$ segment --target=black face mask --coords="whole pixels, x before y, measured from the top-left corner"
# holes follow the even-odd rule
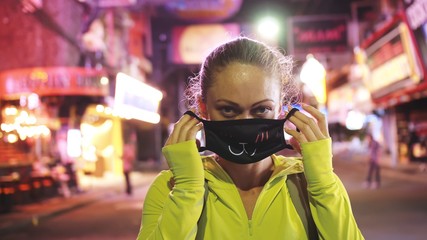
[[[284,119],[248,119],[236,120],[214,121],[210,121],[202,119],[189,110],[185,113],[196,118],[202,122],[204,126],[206,146],[199,148],[199,151],[209,150],[217,154],[224,159],[241,164],[247,164],[257,162],[283,149],[287,148],[292,149],[291,145],[287,144],[284,135],[284,123],[299,109],[292,108]]]

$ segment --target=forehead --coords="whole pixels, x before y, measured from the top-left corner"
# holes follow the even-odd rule
[[[232,63],[216,72],[213,78],[212,86],[207,92],[209,100],[209,96],[216,99],[223,98],[231,101],[235,101],[249,98],[262,100],[266,98],[276,100],[276,98],[280,98],[281,82],[278,78],[266,72],[260,67],[254,65],[238,63]]]

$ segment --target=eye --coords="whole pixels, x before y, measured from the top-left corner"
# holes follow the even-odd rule
[[[256,107],[253,111],[253,114],[260,117],[266,117],[266,115],[268,115],[272,110],[272,108],[268,106],[258,106],[260,107]]]
[[[221,106],[223,107],[219,107],[219,110],[224,117],[231,118],[235,116],[238,112],[234,107],[230,106]]]

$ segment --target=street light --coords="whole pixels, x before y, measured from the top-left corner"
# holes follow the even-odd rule
[[[277,40],[280,29],[280,25],[277,19],[271,16],[268,16],[263,18],[258,22],[257,27],[257,31],[259,35],[263,38],[267,40]]]

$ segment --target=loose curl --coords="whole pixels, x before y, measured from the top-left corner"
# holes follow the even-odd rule
[[[261,42],[245,37],[239,37],[231,41],[221,45],[212,51],[205,59],[198,74],[190,78],[188,84],[185,94],[189,108],[194,110],[199,114],[198,104],[200,100],[205,103],[208,89],[212,86],[215,74],[231,63],[235,62],[244,64],[248,64],[260,67],[267,73],[276,78],[280,79],[282,88],[281,93],[282,104],[294,103],[299,101],[299,97],[300,91],[292,75],[293,63],[292,57],[285,55],[277,49],[268,46]]]

